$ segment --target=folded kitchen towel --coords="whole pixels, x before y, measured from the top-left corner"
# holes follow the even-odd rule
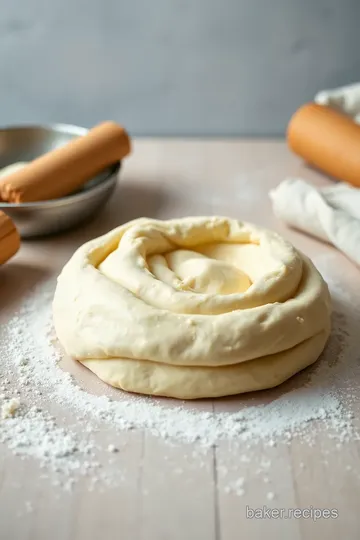
[[[336,109],[352,117],[356,123],[360,124],[360,83],[355,83],[350,85],[344,86],[329,90],[324,90],[317,93],[314,99],[315,102],[321,105],[326,105]]]
[[[292,227],[309,234],[319,239],[330,243],[340,250],[360,266],[360,190],[344,183],[338,183],[319,189],[298,178],[288,178],[270,193],[274,214]],[[313,100],[318,104],[330,106],[350,116],[356,123],[360,124],[360,82],[349,85],[318,92]]]
[[[318,189],[301,179],[295,178],[289,178],[282,182],[277,188],[270,192],[274,214],[291,226],[295,228],[332,244],[360,266],[360,189],[341,183]]]

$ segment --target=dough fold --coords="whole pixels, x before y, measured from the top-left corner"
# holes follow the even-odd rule
[[[164,221],[142,218],[123,225],[79,248],[64,268],[59,277],[53,304],[55,328],[59,339],[67,353],[81,362],[109,384],[129,391],[187,399],[223,396],[276,386],[300,370],[315,362],[323,349],[329,335],[331,306],[327,286],[310,260],[277,234],[247,223],[220,217],[195,217]]]

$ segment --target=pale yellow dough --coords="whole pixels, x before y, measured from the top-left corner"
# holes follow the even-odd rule
[[[329,336],[331,307],[327,286],[309,259],[277,234],[250,224],[220,217],[195,217],[164,221],[143,218],[130,222],[82,246],[67,263],[58,279],[53,308],[56,332],[67,353],[80,361],[107,383],[134,392],[188,399],[229,395],[276,386],[300,370],[315,362],[321,353]]]

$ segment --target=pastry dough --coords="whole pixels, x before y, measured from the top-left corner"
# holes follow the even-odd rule
[[[315,361],[325,346],[330,330],[330,299],[327,286],[310,260],[277,234],[250,224],[220,217],[195,217],[164,221],[143,218],[130,222],[79,248],[64,268],[58,279],[53,308],[56,332],[67,353],[77,359],[109,384],[129,391],[188,399],[229,395],[275,386]]]

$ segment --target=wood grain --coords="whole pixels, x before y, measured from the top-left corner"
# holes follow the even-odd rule
[[[314,423],[315,445],[296,439],[289,445],[278,444],[271,448],[259,443],[250,455],[239,446],[234,452],[225,441],[200,459],[191,445],[167,443],[147,433],[133,432],[118,434],[116,440],[121,448],[112,467],[124,472],[124,480],[116,487],[90,490],[90,480],[82,479],[70,493],[56,488],[34,460],[15,457],[4,446],[0,446],[0,540],[116,540],[202,540],[277,539],[310,540],[317,538],[356,540],[360,526],[360,516],[357,506],[360,483],[357,471],[359,460],[359,441],[352,441],[337,449],[336,443],[320,432]],[[36,283],[56,275],[75,249],[85,241],[135,217],[143,216],[163,218],[190,215],[220,214],[256,222],[279,231],[310,256],[332,253],[350,290],[359,291],[360,273],[346,258],[331,248],[287,228],[272,216],[268,192],[286,176],[300,176],[321,186],[328,181],[305,166],[289,153],[283,141],[252,140],[136,140],[133,155],[124,166],[115,195],[105,210],[86,226],[61,236],[24,243],[18,255],[0,270],[0,320],[4,321],[21,301],[22,295]],[[335,520],[259,520],[246,518],[246,506],[257,508],[265,504],[278,508],[336,507],[340,516]],[[203,410],[235,410],[241,402],[231,399],[195,404]],[[87,388],[88,382],[83,370],[64,358],[64,365]],[[244,492],[242,496],[226,489],[230,482],[244,478]],[[256,399],[265,402],[282,392],[281,388],[273,392],[260,392]],[[99,439],[111,442],[109,430],[99,430]],[[112,392],[99,383],[91,389],[97,393]],[[274,499],[269,501],[268,492],[274,493]]]

